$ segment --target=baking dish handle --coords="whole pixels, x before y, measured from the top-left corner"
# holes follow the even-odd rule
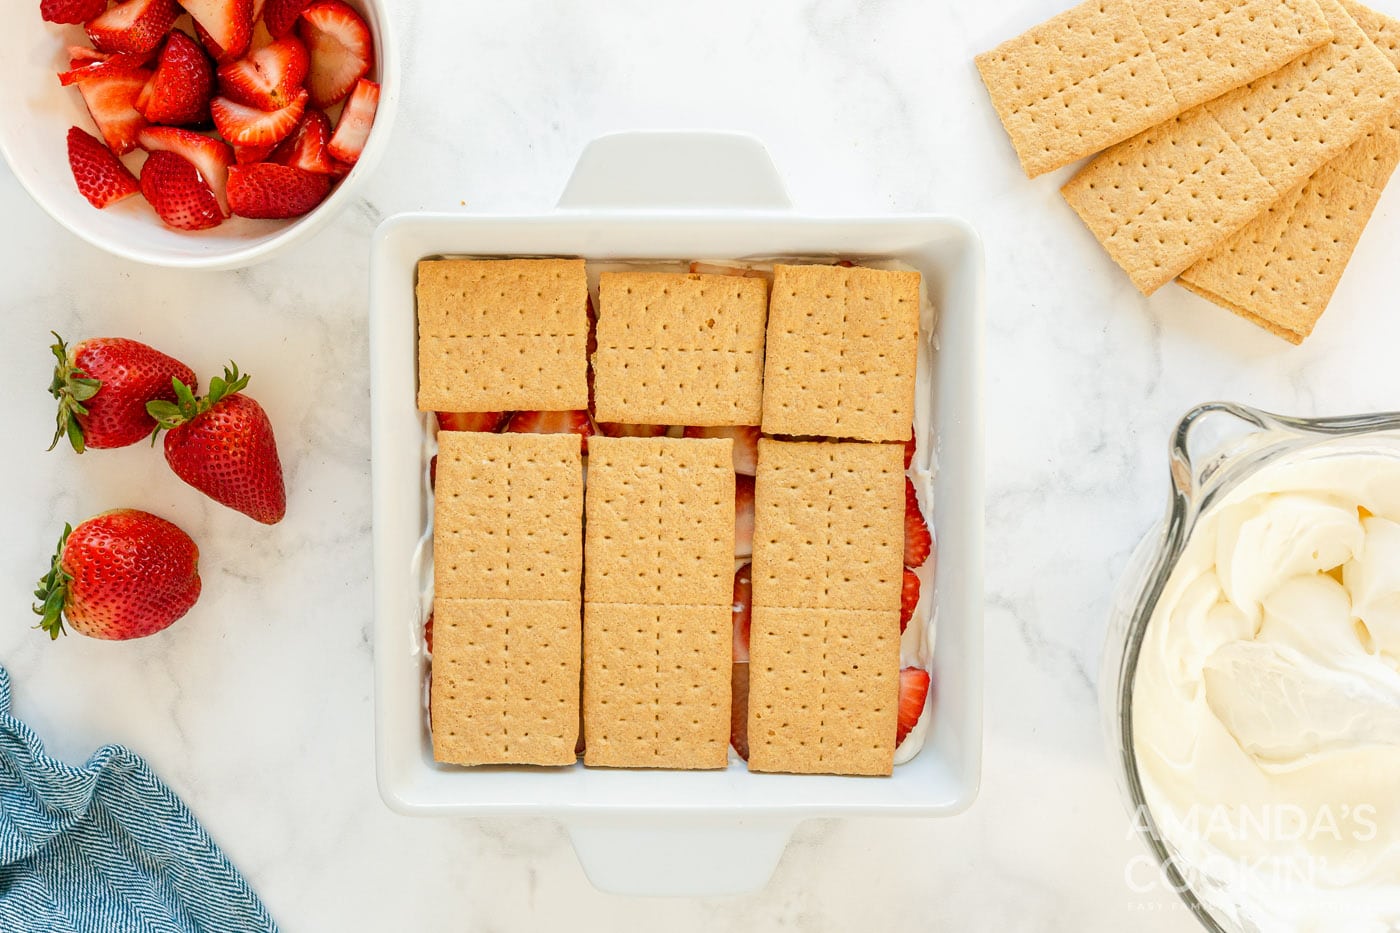
[[[694,210],[717,211],[786,211],[793,205],[765,147],[755,138],[746,134],[696,131],[614,133],[594,140],[584,149],[557,205],[562,210]]]
[[[567,830],[584,872],[595,887],[606,893],[634,896],[701,896],[732,895],[756,891],[765,886],[787,845],[795,825],[792,821],[713,818],[662,818],[619,822],[615,817],[604,820],[570,820]]]

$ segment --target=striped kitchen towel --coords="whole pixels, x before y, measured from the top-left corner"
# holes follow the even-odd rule
[[[0,932],[15,933],[274,933],[278,928],[257,896],[180,800],[137,755],[118,745],[103,746],[83,767],[72,767],[47,756],[33,730],[12,716],[9,674],[0,666]]]

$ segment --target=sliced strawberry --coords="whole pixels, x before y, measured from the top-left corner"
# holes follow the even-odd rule
[[[508,417],[506,412],[462,413],[435,412],[439,431],[498,432]]]
[[[228,194],[231,212],[238,216],[261,219],[288,219],[303,216],[322,202],[331,188],[331,178],[326,175],[306,172],[299,169],[274,163],[264,162],[232,166],[229,171]]]
[[[233,146],[261,146],[278,143],[291,134],[301,120],[308,97],[306,91],[297,94],[287,106],[272,112],[267,112],[240,104],[224,97],[215,97],[211,103],[211,111],[215,125],[222,137]]]
[[[263,13],[263,20],[273,38],[281,38],[293,30],[301,14],[310,4],[312,0],[267,0]]]
[[[300,90],[309,66],[309,57],[304,45],[294,37],[287,37],[249,54],[243,58],[219,67],[218,72],[220,94],[234,102],[266,111],[278,110],[290,104]]]
[[[740,758],[747,761],[749,757],[749,748],[747,737],[749,686],[749,665],[745,663],[733,663],[732,667],[731,690],[731,744]]]
[[[761,428],[753,426],[694,427],[685,427],[684,436],[690,438],[732,438],[734,442],[733,447],[733,460],[736,473],[751,476],[756,475],[757,457],[757,447]]]
[[[320,111],[309,107],[295,131],[270,154],[268,160],[318,174],[337,174],[337,163],[326,150],[331,136],[330,120]]]
[[[740,559],[751,557],[753,552],[753,539],[755,512],[755,501],[754,496],[755,482],[753,477],[738,473],[736,477],[735,533],[736,537],[735,557]]]
[[[209,50],[215,59],[221,63],[239,58],[248,50],[251,39],[253,24],[252,0],[180,0],[182,6],[188,11],[195,22],[197,30],[203,30],[214,47]]]
[[[173,0],[126,0],[90,20],[86,26],[87,34],[98,51],[114,53],[144,53],[152,51],[165,37],[170,30],[179,12]]]
[[[749,650],[751,619],[752,583],[751,564],[745,563],[735,573],[733,592],[733,661],[737,663],[749,662]]]
[[[903,742],[907,735],[917,724],[923,712],[931,681],[928,671],[916,668],[906,668],[900,671],[896,747]]]
[[[689,269],[690,274],[720,275],[755,278],[772,278],[771,273],[751,268],[702,262],[690,262]]]
[[[906,476],[906,501],[904,563],[906,567],[915,568],[922,566],[929,557],[932,550],[932,538],[927,524],[921,512],[916,492],[911,481]]]
[[[916,437],[911,427],[911,432],[910,439],[904,444],[904,467],[907,471],[911,466],[916,450]]]
[[[88,110],[109,148],[118,156],[126,154],[136,148],[139,134],[148,123],[134,105],[152,74],[142,69],[121,69],[82,77],[76,82]]]
[[[240,165],[267,161],[277,147],[276,145],[266,145],[258,146],[233,146],[234,161]]]
[[[66,50],[70,60],[70,68],[78,68],[88,64],[108,61],[113,56],[98,51],[88,46],[76,45],[69,45]],[[106,10],[106,2],[103,0],[102,9]]]
[[[373,40],[367,24],[352,8],[340,0],[318,0],[302,11],[297,30],[310,52],[311,64],[307,85],[314,106],[324,109],[343,99],[354,89],[356,82],[367,74],[374,61]]]
[[[921,585],[919,577],[914,571],[906,567],[903,571],[900,618],[900,630],[902,635],[912,617],[919,601]]]
[[[152,52],[140,53],[123,53],[107,54],[83,47],[70,47],[68,51],[70,55],[70,70],[58,74],[61,85],[70,86],[85,78],[124,73],[144,68],[153,56]]]
[[[79,192],[95,207],[101,209],[139,193],[139,184],[136,178],[103,142],[77,127],[69,129],[67,141],[69,163]]]
[[[172,152],[158,150],[150,153],[141,171],[141,191],[163,222],[174,228],[184,230],[200,230],[216,226],[222,222],[224,216],[217,199],[194,164]]]
[[[214,74],[212,65],[198,44],[182,32],[176,30],[171,32],[161,54],[155,71],[136,106],[150,122],[173,126],[206,123],[210,116],[209,106],[212,95]]]
[[[669,427],[664,425],[643,425],[607,422],[598,422],[597,426],[601,434],[608,437],[659,437],[664,436],[669,432]]]
[[[356,85],[342,112],[327,148],[331,156],[343,163],[353,165],[358,161],[370,134],[377,109],[380,93],[380,85],[362,78]]]
[[[252,18],[255,24],[261,20],[266,3],[266,0],[252,0],[251,12]]]
[[[41,16],[46,22],[71,25],[82,24],[102,14],[107,8],[107,0],[41,0]]]
[[[429,473],[430,488],[435,490],[438,456],[435,454],[430,458]]]
[[[426,648],[428,654],[431,654],[433,650],[433,625],[434,617],[431,611],[424,625],[424,640]]]
[[[229,214],[227,189],[229,168],[233,161],[233,154],[228,145],[217,139],[184,129],[163,126],[148,128],[141,133],[139,141],[142,147],[149,151],[164,151],[173,152],[195,165],[203,179],[215,196],[225,217]]]
[[[582,438],[582,450],[586,455],[588,439],[596,433],[592,422],[587,411],[521,411],[512,415],[504,428],[504,433],[532,433],[539,434],[572,433],[579,434]]]

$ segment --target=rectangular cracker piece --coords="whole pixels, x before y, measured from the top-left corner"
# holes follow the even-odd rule
[[[587,380],[587,280],[582,259],[488,260],[422,260],[418,266],[417,296],[418,322],[419,409],[456,412],[581,410],[588,407]]]
[[[770,306],[764,384],[762,428],[766,434],[806,435],[874,441],[907,441],[912,424],[920,308],[920,275],[916,272],[876,270],[857,267],[776,265]]]
[[[1103,153],[1063,187],[1063,195],[1137,287],[1148,295],[1212,252],[1244,226],[1375,127],[1400,103],[1400,73],[1366,36],[1336,0],[1319,0],[1335,38],[1278,70],[1177,117]]]
[[[899,662],[898,610],[874,612],[831,609],[792,609],[753,606],[749,674],[748,768],[752,771],[885,775],[892,771],[897,725]]]
[[[755,523],[752,567],[753,605],[891,611],[900,608],[904,538],[905,480],[901,447],[886,444],[785,442],[761,438],[755,487]]]
[[[595,360],[595,413],[599,421],[638,424],[678,424],[700,426],[757,425],[761,416],[764,342],[768,300],[767,279],[716,275],[606,272],[601,275]]]
[[[589,602],[585,607],[583,708],[586,748],[584,761],[587,766],[699,769],[719,769],[727,767],[730,730],[732,639],[732,609],[730,605],[699,606],[616,605]]]
[[[660,605],[731,606],[733,597],[735,526],[735,485],[731,439],[611,438],[591,438],[586,503],[585,597],[588,602]]]
[[[430,704],[435,761],[461,765],[507,764],[572,765],[579,731],[580,608],[577,596],[572,600],[490,600],[437,598],[434,603],[434,637]]]
[[[434,511],[434,576],[436,597],[491,599],[579,599],[582,572],[584,495],[580,437],[573,434],[543,435],[440,432]]]
[[[1330,29],[1315,0],[1089,0],[976,58],[976,64],[1027,175],[1031,178],[1112,146],[1182,112],[1277,69],[1330,38]]]
[[[1397,108],[1386,122],[1375,128],[1211,253],[1182,273],[1178,284],[1295,344],[1301,343],[1312,331],[1330,301],[1389,178],[1400,163],[1400,112]],[[1394,63],[1400,66],[1400,22],[1345,0],[1343,4],[1371,40]]]

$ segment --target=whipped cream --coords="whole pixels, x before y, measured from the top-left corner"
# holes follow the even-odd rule
[[[1400,457],[1358,449],[1300,454],[1269,465],[1234,489],[1199,520],[1153,614],[1142,645],[1133,692],[1134,743],[1147,804],[1182,876],[1218,915],[1259,933],[1400,930]]]

